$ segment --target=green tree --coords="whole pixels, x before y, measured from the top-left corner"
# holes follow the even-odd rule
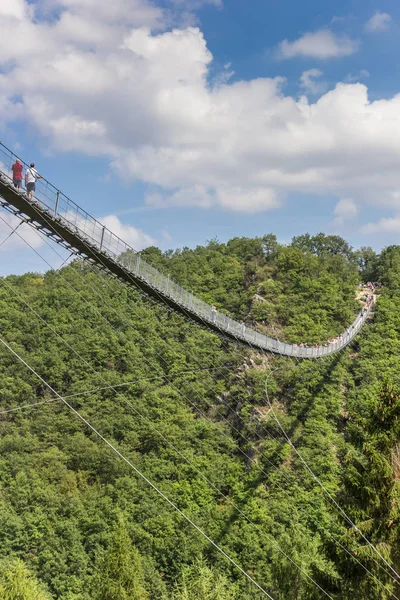
[[[210,568],[202,561],[199,561],[193,565],[185,567],[182,573],[182,580],[175,587],[171,600],[234,600],[238,598],[234,584],[230,583],[225,576]]]
[[[29,570],[23,562],[19,559],[15,559],[10,561],[3,561],[0,565],[0,596],[1,600],[50,600],[50,597],[36,578]]]
[[[363,282],[374,281],[378,278],[377,270],[378,266],[378,257],[372,248],[368,246],[369,247],[362,247],[355,253],[358,265],[360,272],[360,277]]]
[[[108,548],[103,558],[100,562],[97,572],[94,576],[93,597],[96,600],[147,600],[148,596],[144,586],[144,575],[141,558],[137,549],[132,544],[126,526],[124,519],[120,516]]]

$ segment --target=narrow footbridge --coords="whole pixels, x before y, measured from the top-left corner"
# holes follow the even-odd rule
[[[165,303],[188,318],[219,333],[256,349],[286,356],[301,358],[321,358],[339,351],[349,344],[358,333],[368,317],[372,305],[364,312],[359,314],[355,320],[340,337],[337,342],[316,348],[302,347],[273,339],[233,319],[222,312],[213,310],[211,306],[198,298],[145,261],[140,254],[84,210],[44,178],[37,180],[35,198],[30,202],[26,197],[25,192],[14,188],[11,175],[11,166],[15,161],[16,155],[0,142],[0,206],[12,213],[50,238],[79,255],[107,270],[125,282],[136,285],[149,296]]]

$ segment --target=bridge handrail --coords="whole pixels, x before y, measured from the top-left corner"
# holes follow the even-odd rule
[[[237,338],[251,346],[287,356],[302,358],[318,358],[337,352],[347,345],[357,334],[367,318],[372,306],[372,302],[367,310],[360,313],[352,324],[337,342],[315,348],[304,347],[279,341],[269,337],[233,319],[221,311],[213,312],[212,307],[159,271],[143,259],[139,253],[78,205],[45,178],[37,179],[34,200],[40,209],[45,211],[48,219],[61,222],[77,237],[121,265],[136,278],[145,281],[162,296],[169,298],[184,310],[194,313],[206,322],[231,336]],[[12,173],[11,166],[18,156],[0,142],[0,174],[9,187],[12,187]],[[28,169],[28,164],[18,157],[21,162]]]

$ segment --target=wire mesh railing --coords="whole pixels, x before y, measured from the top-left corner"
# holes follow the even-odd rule
[[[208,324],[226,334],[256,348],[287,356],[302,358],[320,358],[341,350],[357,335],[368,316],[373,304],[362,310],[350,327],[334,341],[317,347],[308,347],[304,345],[289,344],[267,336],[249,327],[245,323],[237,321],[206,303],[162,273],[143,259],[139,253],[78,205],[45,178],[42,177],[36,181],[36,188],[31,202],[44,214],[49,222],[59,222],[75,237],[121,266],[135,279],[144,281],[159,295],[170,300],[183,312],[195,315]],[[18,157],[13,152],[0,142],[0,180],[16,194],[25,196],[25,190],[15,188],[13,183],[12,166]],[[25,170],[30,167],[19,158]]]

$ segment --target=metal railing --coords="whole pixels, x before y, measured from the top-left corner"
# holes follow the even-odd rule
[[[77,238],[90,246],[95,248],[105,256],[124,268],[134,279],[144,281],[160,296],[171,300],[181,312],[192,313],[214,328],[255,348],[287,356],[302,358],[320,358],[334,353],[342,349],[357,335],[368,316],[373,303],[359,314],[351,326],[338,338],[336,342],[317,347],[307,347],[286,343],[269,337],[237,321],[220,311],[213,310],[211,306],[188,291],[145,261],[135,250],[69,198],[46,179],[43,177],[37,180],[33,201],[39,210],[43,211],[49,221],[58,222]],[[17,157],[14,153],[0,142],[0,176],[3,182],[16,193],[25,195],[25,190],[14,190],[12,179],[12,165]],[[29,167],[20,159],[25,168]]]

